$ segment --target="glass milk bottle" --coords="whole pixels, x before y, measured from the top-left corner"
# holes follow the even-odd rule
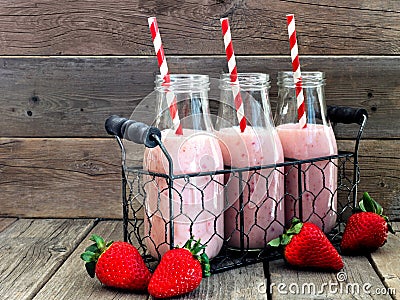
[[[239,73],[238,78],[244,109],[244,114],[247,120],[247,124],[245,129],[242,133],[237,118],[232,87],[229,74],[222,74],[220,82],[220,106],[216,126],[217,134],[219,138],[224,161],[225,168],[242,168],[279,163],[283,162],[284,158],[281,144],[272,120],[268,96],[269,82],[269,75],[261,73]],[[267,242],[277,237],[282,233],[284,225],[284,186],[283,169],[279,171],[273,168],[262,169],[262,170],[228,174],[225,178],[226,187],[225,236],[228,246],[241,249],[261,249],[266,247]],[[239,200],[242,193],[243,203]]]
[[[172,193],[173,214],[172,220],[170,215],[170,206],[169,191],[166,178],[154,176],[146,176],[144,185],[146,194],[144,223],[147,248],[152,256],[158,258],[170,248],[170,225],[173,220],[174,229],[173,246],[183,246],[192,234],[195,239],[201,239],[202,243],[207,244],[206,253],[211,258],[217,255],[223,244],[223,229],[224,223],[223,208],[223,175],[207,175],[174,179]],[[155,80],[158,105],[157,110],[157,118],[154,125],[160,129],[162,134],[162,141],[173,161],[173,175],[215,171],[223,169],[223,160],[218,140],[214,134],[209,112],[208,101],[209,79],[207,75],[170,75],[171,80],[170,84],[164,84],[160,75]],[[159,147],[150,149],[146,148],[144,156],[144,169],[161,174],[169,174],[168,160]],[[183,134],[177,134],[174,129],[167,100],[171,93],[176,97],[177,107]]]
[[[286,159],[303,160],[333,155],[337,154],[337,147],[335,137],[327,116],[327,110],[324,97],[324,89],[325,81],[323,72],[302,72],[302,82],[307,123],[305,128],[301,128],[298,119],[295,86],[292,72],[279,72],[278,77],[278,104],[275,119],[279,136],[281,140]],[[301,164],[301,170],[294,166],[285,167],[286,179],[285,215],[287,224],[295,216],[305,221],[309,221],[316,224],[325,232],[329,232],[334,226],[336,221],[337,201],[337,167],[334,160],[325,160],[318,162]],[[301,192],[299,195],[298,172],[301,171]]]

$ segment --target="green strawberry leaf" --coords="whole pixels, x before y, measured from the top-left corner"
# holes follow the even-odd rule
[[[299,219],[295,218],[293,218],[291,227],[283,234],[281,236],[270,241],[268,244],[269,245],[273,247],[285,246],[289,244],[293,236],[297,234],[302,230],[303,224]]]
[[[301,220],[295,217],[293,217],[291,221],[291,226],[293,226],[297,224],[302,223]]]
[[[291,228],[288,229],[290,230],[287,230],[286,234],[290,235],[294,235],[299,233],[300,232],[302,227],[303,227],[303,223],[299,222],[301,223],[298,223],[296,222],[292,224]]]
[[[96,253],[99,249],[98,250],[97,244],[93,244],[91,245],[85,249],[85,251]]]
[[[362,199],[359,203],[359,209],[360,207],[361,211],[368,212],[373,212],[379,215],[382,215],[383,211],[383,210],[382,206],[371,197],[368,192],[364,192],[363,195]]]
[[[289,235],[285,234],[283,235],[282,236],[281,245],[285,246],[288,245],[291,240],[293,236],[294,235]]]
[[[106,245],[104,239],[97,235],[93,234],[90,239],[90,240],[94,241],[97,245],[97,246],[100,250],[104,249]]]
[[[269,246],[275,247],[279,247],[281,244],[281,238],[279,237],[277,238],[276,238],[272,240],[269,242],[268,243]]]
[[[355,209],[356,212],[366,212],[366,210],[364,206],[363,200],[362,199],[359,203],[359,209]]]
[[[376,208],[376,212],[378,215],[382,215],[383,213],[383,208],[379,203],[375,201]]]
[[[191,236],[186,242],[183,247],[183,248],[190,249],[192,248],[192,244],[194,239],[193,240],[193,236]]]
[[[375,202],[369,195],[367,192],[365,192],[361,201],[360,200],[360,205],[362,202],[362,205],[364,208],[366,212],[376,212],[376,206],[374,202]],[[360,206],[361,208],[361,205]]]
[[[80,255],[81,259],[86,262],[85,266],[88,273],[92,279],[95,275],[95,270],[96,264],[99,258],[107,249],[113,242],[113,241],[106,243],[103,238],[95,234],[93,234],[89,239],[95,243],[90,245],[85,249],[85,252]]]
[[[95,272],[96,262],[94,261],[90,262],[89,262],[85,264],[86,269],[88,273],[91,278],[94,278],[95,274]]]
[[[83,253],[82,253],[80,257],[81,257],[82,260],[89,263],[90,262],[96,262],[96,253],[90,252],[91,251],[87,251]]]
[[[191,236],[186,242],[182,248],[187,250],[191,252],[194,258],[198,260],[201,264],[203,273],[203,277],[208,277],[212,274],[210,272],[211,268],[209,259],[206,253],[205,252],[206,245],[201,244],[201,239],[199,239],[195,241],[193,236]],[[194,244],[192,243],[195,242]]]
[[[366,200],[371,201],[372,199],[372,198],[369,194],[368,192],[364,192],[363,195],[363,199],[368,199]]]
[[[203,277],[209,277],[211,274],[210,270],[211,268],[208,256],[207,255],[204,251],[200,256],[200,260],[201,264],[203,267]]]
[[[192,253],[197,254],[203,249],[206,247],[201,244],[201,240],[200,239],[196,241],[194,245],[194,246],[189,245],[192,247]]]

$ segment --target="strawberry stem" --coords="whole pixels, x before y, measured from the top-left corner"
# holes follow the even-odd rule
[[[81,254],[81,259],[86,262],[85,266],[87,271],[90,276],[90,277],[94,278],[95,274],[95,267],[98,260],[102,253],[104,253],[113,242],[113,241],[106,243],[103,238],[97,235],[93,234],[90,239],[91,241],[95,242],[95,243],[86,248],[84,253]]]
[[[303,226],[303,223],[298,219],[293,217],[292,222],[292,223],[290,228],[286,230],[286,232],[277,238],[274,239],[269,242],[268,245],[274,247],[286,246],[291,241],[292,237],[300,232]]]
[[[359,208],[355,208],[355,212],[372,212],[377,214],[383,217],[387,223],[389,232],[395,234],[395,233],[391,225],[391,223],[388,217],[384,215],[383,214],[383,210],[382,206],[371,197],[368,192],[364,192],[361,200],[359,203]]]
[[[206,245],[202,245],[200,239],[196,241],[194,241],[194,237],[192,235],[189,240],[184,244],[183,248],[186,249],[191,252],[194,258],[198,260],[201,263],[203,272],[203,277],[208,277],[211,275],[210,270],[211,269],[210,264],[209,258],[205,252]],[[193,242],[195,242],[194,244],[193,246]]]

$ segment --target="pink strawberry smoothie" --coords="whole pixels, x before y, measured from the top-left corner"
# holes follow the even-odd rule
[[[283,167],[280,173],[273,168],[256,171],[242,172],[244,232],[244,249],[250,249],[264,248],[266,243],[282,234],[284,225],[284,188]],[[225,165],[237,168],[273,164],[283,162],[284,158],[281,144],[275,129],[269,130],[265,128],[247,126],[242,134],[238,126],[220,129],[217,133],[219,138]],[[240,183],[237,172],[226,176],[226,196],[229,207],[225,212],[225,238],[229,246],[236,248],[240,248],[240,204],[239,200],[240,190]]]
[[[183,246],[192,234],[195,239],[201,239],[202,244],[207,244],[206,253],[211,258],[216,256],[222,247],[224,235],[224,221],[223,208],[224,204],[223,193],[223,175],[216,175],[212,176],[197,176],[173,180],[174,245]],[[223,160],[217,137],[205,131],[196,131],[184,128],[183,135],[176,135],[170,130],[162,130],[162,140],[173,161],[173,171],[175,175],[212,171],[223,169]],[[161,256],[169,249],[170,241],[170,206],[168,185],[166,178],[145,176],[144,186],[146,195],[145,208],[145,242],[150,253],[154,257],[158,258],[158,252]],[[169,169],[167,160],[160,147],[146,149],[144,156],[144,169],[158,173],[168,174]]]
[[[303,221],[308,221],[314,223],[325,232],[329,232],[334,226],[336,222],[337,200],[337,168],[335,160],[331,161],[325,160],[311,164],[302,164],[302,170],[303,193],[302,196],[302,212]],[[307,124],[307,128],[301,129],[298,124],[290,123],[277,126],[277,128],[284,152],[286,158],[292,158],[300,160],[333,155],[337,154],[337,149],[336,140],[332,129],[330,126],[319,124]],[[285,167],[287,194],[285,198],[285,217],[287,224],[294,216],[299,217],[298,184],[298,169],[292,165]]]

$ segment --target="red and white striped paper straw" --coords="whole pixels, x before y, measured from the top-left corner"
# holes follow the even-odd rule
[[[301,128],[306,128],[307,124],[306,119],[305,104],[303,91],[302,80],[299,58],[297,41],[294,16],[295,15],[291,14],[286,15],[287,18],[288,32],[290,44],[291,58],[292,62],[293,76],[296,92],[297,105],[298,115],[298,120]]]
[[[228,18],[220,18],[226,54],[228,62],[228,66],[232,88],[235,106],[238,120],[241,132],[244,132],[246,125],[246,119],[244,115],[244,110],[242,98],[240,92],[236,63],[234,51],[232,43],[230,28]]]
[[[166,85],[170,83],[170,76],[165,55],[158,26],[157,21],[155,17],[148,18],[148,22],[155,50],[157,56],[158,64],[163,82]],[[176,135],[182,135],[183,132],[178,113],[177,104],[177,100],[175,94],[167,89],[166,92],[166,98],[172,120]]]

